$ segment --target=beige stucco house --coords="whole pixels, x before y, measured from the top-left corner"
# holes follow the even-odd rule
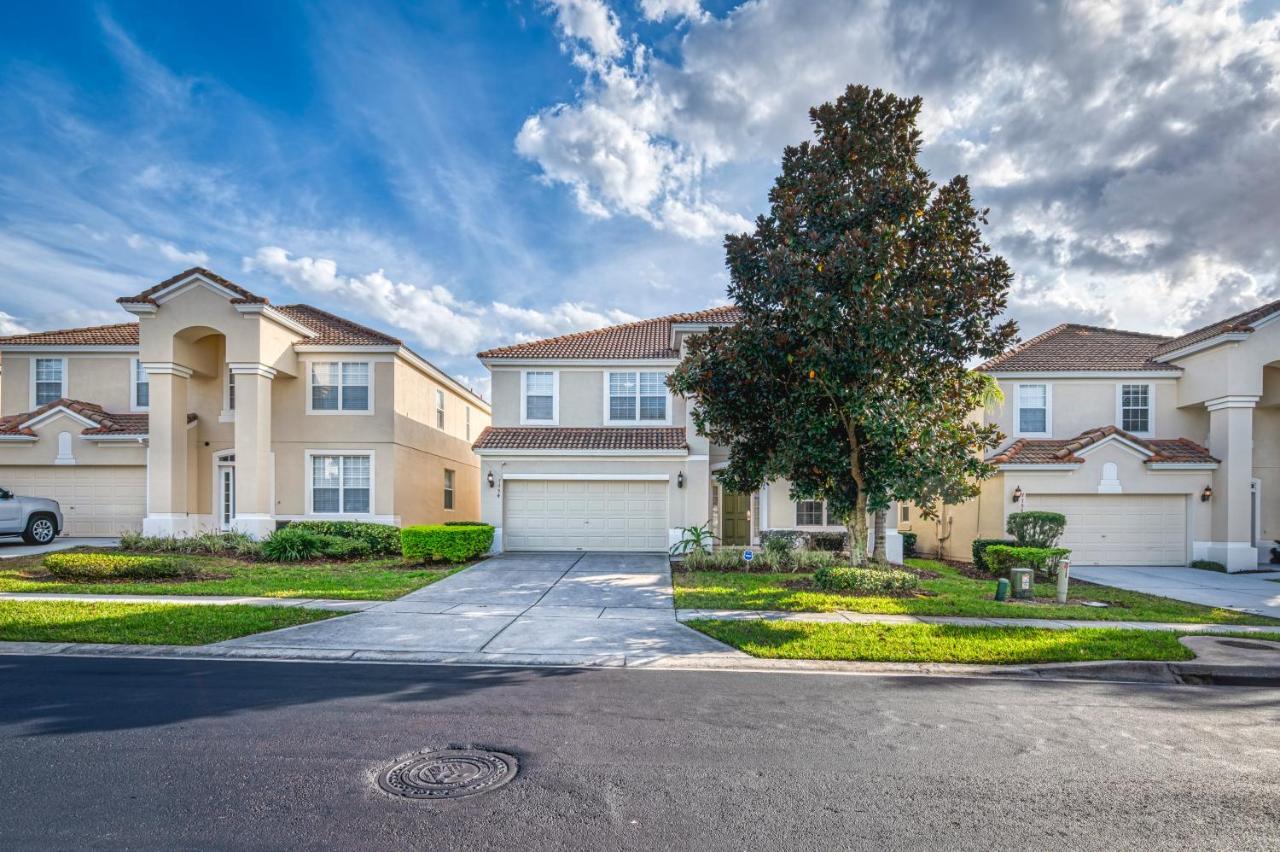
[[[0,338],[0,485],[18,493],[51,497],[62,502],[67,535],[113,535],[138,528],[149,534],[185,534],[208,529],[237,529],[261,538],[283,521],[302,519],[355,519],[407,524],[476,519],[480,511],[479,461],[470,446],[491,420],[488,403],[392,337],[308,305],[277,305],[205,269],[195,267],[119,302],[138,322]]]
[[[1218,561],[1232,571],[1251,570],[1268,559],[1272,540],[1280,536],[1280,300],[1174,338],[1070,324],[1051,329],[981,366],[1000,383],[1005,402],[980,414],[1008,437],[990,458],[998,474],[983,484],[981,496],[961,505],[939,507],[938,521],[924,519],[905,506],[900,525],[917,533],[919,549],[967,560],[974,537],[1002,538],[1008,515],[1024,508],[1062,511],[1069,519],[1064,540],[1076,564],[1183,565],[1196,558]]]
[[[667,391],[666,376],[679,362],[689,336],[738,320],[737,308],[720,307],[494,349],[478,354],[492,376],[493,426],[480,435],[475,447],[482,460],[481,518],[496,527],[495,550],[555,550],[662,551],[679,539],[682,527],[707,524],[725,545],[757,544],[762,529],[844,530],[820,501],[794,502],[785,481],[774,482],[749,495],[730,492],[717,481],[717,472],[727,466],[728,452],[695,433],[688,401]],[[901,562],[901,538],[891,529],[889,536],[889,558]]]

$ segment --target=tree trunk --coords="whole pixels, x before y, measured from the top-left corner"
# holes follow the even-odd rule
[[[855,567],[867,565],[868,557],[868,532],[866,498],[860,490],[857,496],[854,511],[846,520],[849,536],[850,564]]]
[[[873,561],[884,564],[888,562],[886,544],[887,510],[877,510],[874,515],[874,545],[872,556]]]

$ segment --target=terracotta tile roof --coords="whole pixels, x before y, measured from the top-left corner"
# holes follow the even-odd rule
[[[193,275],[198,274],[224,287],[237,295],[236,302],[243,303],[267,304],[268,300],[264,297],[259,296],[203,267],[192,267],[153,286],[134,296],[120,297],[116,301],[120,303],[154,303],[154,296],[166,288]]]
[[[276,311],[314,331],[314,336],[300,343],[304,345],[403,345],[401,340],[306,304],[275,306]]]
[[[1076,453],[1113,435],[1124,439],[1145,449],[1152,454],[1145,463],[1215,463],[1219,461],[1204,447],[1186,438],[1168,439],[1142,439],[1111,425],[1085,431],[1072,439],[1018,439],[998,453],[987,458],[990,464],[1077,464],[1085,461]]]
[[[1158,349],[1171,339],[1164,336],[1075,324],[1061,324],[980,365],[978,369],[988,371],[1046,372],[1061,371],[1178,371],[1176,366],[1153,361]]]
[[[679,354],[670,348],[671,325],[675,323],[733,323],[741,319],[741,310],[735,306],[728,305],[695,312],[677,314],[625,324],[491,349],[478,353],[479,358],[615,359],[624,358],[647,359],[677,358]]]
[[[645,450],[666,451],[687,449],[685,431],[682,427],[586,428],[550,427],[486,427],[473,446],[474,449],[597,450],[605,451],[628,450]]]
[[[43,405],[31,411],[8,416],[0,420],[0,435],[20,435],[35,438],[35,430],[21,425],[57,408],[64,407],[74,413],[95,423],[94,427],[86,427],[81,433],[87,435],[146,435],[148,431],[148,415],[144,413],[129,413],[117,414],[108,412],[97,404],[63,398]],[[196,413],[187,413],[187,423],[194,422],[197,418]]]
[[[1165,342],[1157,348],[1156,354],[1161,355],[1207,340],[1222,334],[1233,332],[1253,333],[1252,324],[1280,311],[1280,299],[1225,319],[1199,328]]]
[[[91,346],[137,346],[139,342],[138,322],[37,332],[26,334],[0,337],[0,346],[40,345]]]

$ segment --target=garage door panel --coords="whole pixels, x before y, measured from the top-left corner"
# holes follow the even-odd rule
[[[510,480],[505,484],[503,535],[505,550],[545,550],[650,551],[666,549],[668,520],[666,481]]]
[[[1071,562],[1080,565],[1180,565],[1186,563],[1186,498],[1181,495],[1027,495],[1027,508],[1060,512],[1066,516],[1068,523],[1060,545],[1072,550]]]
[[[64,517],[64,536],[114,536],[123,531],[140,531],[146,509],[146,487],[145,468],[141,466],[76,466],[0,466],[0,484],[21,495],[54,499],[60,503]]]

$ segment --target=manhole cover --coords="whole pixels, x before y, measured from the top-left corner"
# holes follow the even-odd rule
[[[428,800],[463,797],[493,790],[509,782],[517,773],[518,763],[515,757],[501,752],[478,749],[443,749],[425,751],[397,763],[378,775],[379,788],[390,794],[411,799]]]
[[[1243,640],[1219,639],[1217,644],[1226,645],[1232,647],[1249,650],[1258,650],[1274,652],[1280,651],[1276,646],[1257,642],[1252,642]]]

